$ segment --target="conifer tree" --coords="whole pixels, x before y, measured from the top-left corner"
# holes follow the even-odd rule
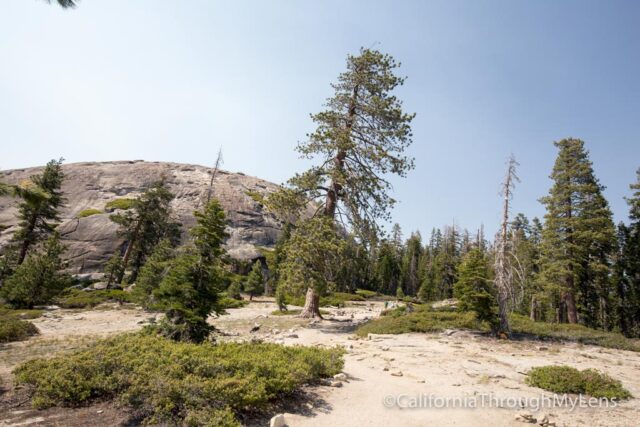
[[[244,284],[244,288],[245,292],[249,294],[249,300],[252,300],[253,296],[261,294],[263,291],[263,282],[262,267],[260,261],[255,261],[253,266]]]
[[[589,326],[606,328],[611,307],[609,302],[611,293],[610,278],[610,262],[615,243],[615,230],[610,209],[602,193],[603,187],[596,178],[583,141],[576,139],[564,139],[553,144],[560,150],[551,175],[553,184],[548,196],[541,199],[547,210],[542,236],[540,282],[554,298],[557,320],[572,323],[581,322]]]
[[[392,174],[404,177],[413,167],[413,159],[403,153],[410,144],[412,138],[410,123],[414,115],[403,112],[401,102],[392,93],[396,87],[403,84],[405,78],[397,76],[395,72],[399,65],[392,57],[371,49],[361,49],[360,54],[347,57],[347,71],[338,76],[338,82],[332,86],[335,92],[334,96],[327,101],[325,110],[310,117],[317,125],[316,131],[308,135],[308,140],[299,144],[296,150],[305,158],[316,160],[316,164],[308,170],[293,177],[289,182],[289,188],[271,197],[270,205],[305,207],[308,200],[314,200],[320,207],[320,213],[335,222],[341,222],[352,229],[358,237],[366,241],[374,240],[379,231],[378,220],[388,220],[390,209],[396,201],[388,194],[392,186],[385,175]],[[312,299],[316,298],[313,287],[309,287],[307,306],[313,306]],[[304,316],[319,316],[318,310],[314,313],[303,312]]]
[[[212,328],[206,321],[211,313],[220,313],[224,310],[219,306],[219,295],[224,285],[224,275],[222,268],[225,252],[222,245],[227,235],[225,231],[226,223],[225,214],[217,200],[213,199],[201,211],[195,211],[196,224],[190,231],[193,240],[192,245],[186,248],[172,261],[168,271],[157,289],[152,292],[158,306],[164,308],[166,316],[159,328],[165,336],[175,340],[201,342],[207,338]]]
[[[114,278],[116,283],[122,283],[125,271],[131,266],[131,275],[129,279],[130,284],[135,282],[140,269],[146,260],[161,240],[167,239],[175,245],[179,242],[180,236],[179,224],[171,216],[171,202],[174,197],[167,187],[163,179],[151,185],[140,197],[133,202],[133,207],[124,212],[111,215],[110,219],[120,226],[119,234],[126,240],[126,249],[122,257],[119,277]]]
[[[474,248],[465,256],[460,265],[458,279],[454,286],[454,295],[458,300],[458,308],[462,311],[472,311],[476,313],[478,319],[484,321],[488,321],[494,326],[496,322],[496,299],[492,291],[491,279],[488,261],[486,257],[478,248]]]
[[[5,284],[0,290],[0,296],[13,306],[19,308],[32,308],[36,305],[47,304],[66,287],[72,284],[72,277],[63,271],[65,264],[62,258],[65,248],[61,243],[59,234],[55,231],[47,240],[40,245],[36,251],[32,251],[22,264],[18,266],[12,276],[7,279]]]
[[[17,243],[18,249],[16,264],[19,265],[23,263],[31,247],[51,235],[60,221],[59,212],[65,201],[61,189],[64,178],[62,167],[63,158],[48,162],[42,174],[31,176],[29,181],[23,185],[24,189],[20,194],[22,199],[18,206],[19,227],[12,240]]]

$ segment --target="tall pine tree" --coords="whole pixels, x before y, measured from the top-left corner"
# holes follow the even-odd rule
[[[542,236],[540,281],[552,298],[558,321],[573,323],[581,322],[589,326],[606,328],[611,309],[609,301],[611,296],[610,275],[610,263],[615,244],[615,230],[610,209],[602,193],[604,188],[596,178],[583,141],[569,138],[553,143],[560,150],[551,175],[553,184],[548,196],[541,199],[547,210]]]

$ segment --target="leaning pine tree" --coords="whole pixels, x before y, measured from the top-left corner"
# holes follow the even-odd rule
[[[359,55],[347,57],[347,71],[338,76],[338,82],[332,85],[335,95],[327,101],[325,110],[310,117],[317,125],[316,131],[308,135],[308,140],[298,145],[297,150],[304,158],[316,160],[316,165],[289,180],[287,188],[271,197],[269,202],[270,206],[302,209],[310,200],[318,204],[318,213],[328,218],[335,224],[339,222],[350,228],[362,239],[367,239],[379,233],[378,219],[389,219],[389,211],[395,202],[388,194],[391,187],[385,175],[392,174],[403,176],[413,167],[413,159],[403,154],[412,141],[410,123],[415,115],[403,112],[401,102],[391,92],[398,86],[403,84],[405,78],[397,76],[395,72],[399,65],[391,56],[369,49],[361,49]],[[319,293],[309,286],[302,317],[319,317]]]
[[[573,323],[581,322],[589,326],[607,328],[610,308],[609,300],[612,292],[610,284],[610,258],[615,246],[615,230],[610,209],[602,193],[603,187],[596,178],[583,141],[576,139],[564,139],[554,144],[560,149],[551,175],[553,185],[548,196],[541,199],[547,210],[542,236],[541,253],[541,271],[539,278],[547,293],[555,303],[557,321]]]

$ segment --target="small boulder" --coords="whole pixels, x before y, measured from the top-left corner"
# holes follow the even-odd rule
[[[284,414],[278,414],[271,418],[270,423],[270,427],[286,427],[285,419]]]
[[[346,381],[347,379],[347,375],[344,373],[339,373],[335,375],[332,377],[336,380],[341,381]]]

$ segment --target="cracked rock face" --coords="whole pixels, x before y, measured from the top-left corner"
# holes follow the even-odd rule
[[[118,162],[93,162],[69,164],[63,166],[65,177],[63,188],[66,204],[62,212],[59,230],[68,248],[66,255],[70,262],[72,272],[79,274],[99,271],[104,263],[119,249],[123,242],[116,235],[118,226],[109,219],[110,212],[106,212],[105,204],[119,198],[134,198],[141,194],[150,184],[164,177],[175,198],[172,203],[173,213],[182,224],[184,241],[189,238],[186,231],[194,225],[193,211],[201,207],[206,200],[211,174],[211,168],[201,166],[162,162],[122,161]],[[244,260],[254,259],[260,256],[259,247],[273,247],[281,231],[281,223],[248,193],[259,193],[265,195],[277,188],[275,184],[239,173],[232,173],[220,170],[214,180],[212,196],[218,199],[225,210],[229,224],[226,246],[229,253],[234,258]],[[16,229],[17,199],[2,197],[0,201],[0,247],[6,245]],[[42,167],[1,171],[0,176],[5,183],[17,184],[42,171]],[[88,209],[98,209],[101,213],[78,219],[79,213]]]

